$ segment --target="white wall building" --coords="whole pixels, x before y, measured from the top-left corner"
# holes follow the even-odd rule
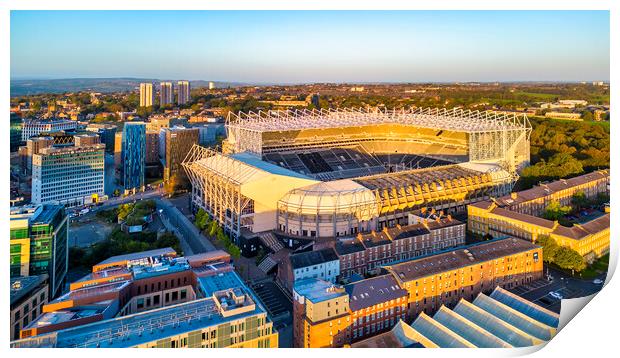
[[[336,278],[340,273],[340,261],[334,250],[331,248],[315,251],[305,252],[293,255],[290,257],[291,267],[293,274],[293,282],[296,281],[308,278],[317,278],[334,283],[336,282]]]
[[[37,204],[47,203],[62,204],[69,207],[87,204],[100,200],[104,195],[104,158],[105,144],[95,144],[78,147],[44,148],[37,154],[33,154],[32,165],[32,203]]]
[[[36,120],[24,121],[22,124],[22,141],[27,141],[30,137],[39,135],[45,132],[55,132],[63,130],[72,130],[77,128],[77,121],[67,120],[62,119],[60,120]]]

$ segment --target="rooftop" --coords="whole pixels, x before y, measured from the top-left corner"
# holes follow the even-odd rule
[[[346,291],[341,286],[335,285],[330,282],[314,278],[302,279],[304,280],[295,281],[294,286],[294,292],[299,295],[304,297],[310,301],[316,303],[347,295]]]
[[[118,263],[122,265],[126,264],[126,262],[131,261],[137,260],[144,259],[156,256],[172,255],[176,255],[176,251],[169,247],[165,247],[167,248],[162,248],[140,252],[121,255],[111,257],[94,266],[108,265],[109,264]]]
[[[46,284],[48,277],[45,273],[44,275],[32,276],[26,276],[12,277],[10,280],[10,300],[11,306],[20,301],[24,297],[28,296],[30,294],[39,287],[42,287],[42,285]]]
[[[352,311],[356,311],[395,299],[407,296],[407,291],[401,288],[395,278],[391,274],[387,274],[367,279],[348,284],[349,285],[343,286],[350,297],[350,307]]]
[[[522,299],[506,301],[505,297],[513,295],[498,287],[488,296],[480,293],[473,303],[462,299],[453,310],[443,306],[432,317],[422,313],[410,326],[401,321],[389,332],[366,339],[352,345],[352,347],[390,348],[411,346],[418,347],[425,347],[456,348],[463,347],[496,348],[525,347],[539,344],[550,339],[555,335],[557,325],[549,325],[544,322],[547,318],[552,318],[556,324],[560,316],[553,313],[547,313],[545,309],[533,303]],[[545,312],[544,317],[539,314]]]
[[[418,109],[403,109],[399,110],[371,111],[363,109],[332,109],[310,110],[283,110],[277,111],[240,113],[236,114],[232,113],[227,120],[227,125],[231,128],[261,132],[346,127],[383,124],[399,124],[427,128],[471,132],[490,131],[508,129],[523,129],[531,127],[525,115],[512,113],[502,113],[487,111],[475,111],[459,109],[416,108]]]
[[[592,181],[599,180],[609,177],[609,170],[600,170],[594,172],[567,179],[562,179],[548,183],[539,185],[527,190],[517,192],[493,200],[500,206],[511,206],[548,196],[556,192],[585,184]]]
[[[320,250],[299,253],[290,256],[291,265],[294,269],[306,267],[320,264],[332,261],[338,261],[339,259],[335,252],[333,248],[328,248]]]
[[[436,254],[424,256],[397,264],[384,266],[396,275],[403,281],[410,281],[429,276],[492,260],[506,256],[539,248],[540,247],[527,241],[513,238],[501,238],[485,242],[474,244]]]

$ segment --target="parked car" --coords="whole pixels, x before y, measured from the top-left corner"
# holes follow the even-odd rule
[[[563,296],[558,292],[552,291],[551,293],[550,291],[550,296],[559,300],[563,299]]]
[[[597,285],[603,284],[604,282],[604,281],[600,279],[597,279],[593,280],[593,283]]]

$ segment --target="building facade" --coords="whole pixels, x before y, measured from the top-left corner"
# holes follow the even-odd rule
[[[278,346],[278,335],[264,308],[251,290],[234,271],[228,253],[217,251],[177,258],[175,250],[165,248],[112,257],[94,266],[92,272],[82,279],[71,284],[69,292],[45,305],[43,315],[23,328],[20,333],[21,340],[12,343],[12,347],[94,347],[117,348],[137,347],[148,348],[223,348],[227,347],[270,348]],[[106,334],[125,327],[127,335],[119,336]]]
[[[49,296],[49,284],[47,274],[43,274],[36,276],[25,276],[11,277],[10,282],[11,286],[10,291],[10,340],[12,341],[20,338],[20,330],[31,322],[37,319],[38,316],[43,313],[43,306],[48,302]]]
[[[295,347],[340,347],[390,330],[399,320],[412,321],[422,314],[432,315],[443,306],[452,307],[462,301],[473,301],[481,293],[490,293],[497,287],[512,288],[541,279],[543,275],[542,248],[526,241],[514,238],[508,238],[490,241],[432,255],[428,255],[385,267],[381,275],[351,283],[345,286],[336,285],[326,281],[312,278],[295,282],[293,293],[293,339]]]
[[[139,93],[140,91],[140,107],[151,107],[154,105],[155,101],[155,92],[153,88],[153,84],[151,83],[141,83]]]
[[[601,193],[608,194],[610,190],[610,177],[609,170],[599,170],[594,172],[567,179],[563,179],[539,185],[527,190],[516,192],[489,200],[496,203],[497,207],[524,214],[535,216],[541,216],[548,205],[553,201],[557,201],[563,206],[571,206],[573,196],[578,192],[583,192],[588,199],[596,198]]]
[[[106,153],[114,153],[115,147],[115,139],[117,128],[115,125],[107,124],[94,123],[90,124],[86,127],[86,130],[97,133],[100,138],[100,143],[105,144],[106,148]]]
[[[165,139],[164,146],[165,154],[163,162],[163,169],[164,173],[163,178],[167,190],[172,191],[182,188],[188,187],[189,183],[187,177],[183,168],[182,163],[193,146],[198,144],[199,136],[199,132],[198,128],[173,127],[174,128],[163,128],[162,132]]]
[[[123,129],[121,157],[122,169],[122,181],[125,191],[131,191],[142,190],[145,184],[146,143],[146,131],[144,122],[127,122]]]
[[[280,263],[278,269],[278,279],[281,284],[289,290],[293,289],[294,282],[308,278],[318,278],[330,282],[335,283],[337,278],[340,274],[340,261],[335,251],[331,248],[327,248],[321,250],[298,253],[289,256]]]
[[[175,103],[174,102],[174,93],[173,84],[170,82],[161,82],[160,85],[160,107],[163,107],[167,105]]]
[[[68,207],[98,202],[104,195],[104,159],[105,144],[94,144],[82,146],[43,149],[37,154],[33,155],[32,186],[32,202],[36,204],[49,203],[63,204]]]
[[[494,237],[511,236],[530,241],[535,242],[541,237],[549,237],[555,240],[558,245],[567,246],[576,251],[589,263],[609,252],[610,244],[610,214],[606,213],[589,221],[567,227],[562,225],[557,221],[553,221],[497,207],[496,203],[482,202],[469,206],[468,211],[468,227],[471,232],[481,235],[490,235]]]
[[[146,133],[146,155],[145,160],[146,164],[154,164],[159,163],[159,132],[155,131],[151,131],[147,130]]]
[[[75,130],[77,127],[77,121],[58,119],[53,120],[27,120],[22,123],[22,129],[21,133],[23,142],[34,136],[38,136],[42,133],[49,133],[56,132],[64,130]]]
[[[376,274],[381,270],[381,266],[397,261],[412,259],[419,256],[431,254],[445,249],[459,246],[465,244],[465,224],[449,216],[445,216],[432,220],[424,219],[421,223],[405,226],[398,225],[393,228],[385,228],[381,231],[359,234],[354,239],[342,239],[337,241],[335,247],[336,252],[340,259],[341,279],[346,281],[354,274],[362,276],[369,274]]]
[[[11,112],[10,115],[10,152],[16,152],[23,142],[22,135],[22,119],[17,113]]]
[[[60,291],[65,280],[68,264],[68,219],[63,206],[57,205],[38,205],[12,208],[10,219],[10,277],[27,276],[33,276],[47,274],[49,278],[49,294],[51,298]]]
[[[178,81],[177,88],[178,86],[178,104],[181,105],[185,104],[191,101],[190,90],[190,82],[188,81]]]

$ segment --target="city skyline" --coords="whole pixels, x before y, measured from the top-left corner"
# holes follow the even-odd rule
[[[358,83],[540,81],[567,82],[596,80],[609,81],[609,11],[309,11],[170,11],[162,12],[140,11],[20,11],[11,13],[11,78],[160,78],[260,83],[288,83],[353,82]],[[162,21],[168,21],[170,32],[151,25]],[[65,39],[59,44],[57,38]]]

